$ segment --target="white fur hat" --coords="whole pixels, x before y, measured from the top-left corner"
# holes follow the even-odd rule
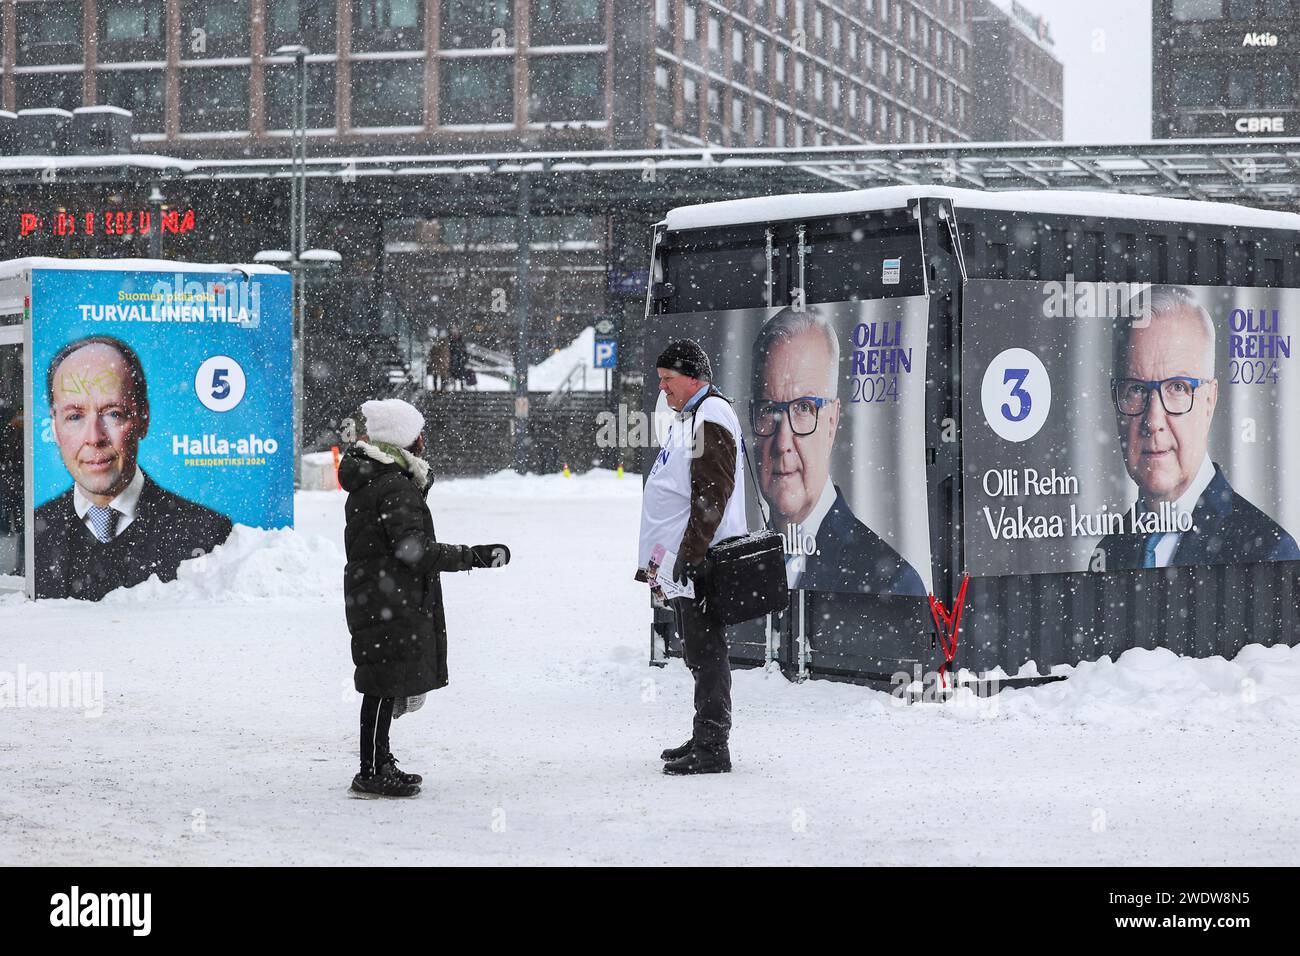
[[[384,442],[405,449],[410,447],[421,435],[424,425],[424,418],[416,408],[402,399],[369,400],[360,407],[365,419],[368,437],[373,442]]]

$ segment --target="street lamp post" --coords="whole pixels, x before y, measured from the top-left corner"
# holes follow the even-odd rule
[[[275,56],[293,56],[295,64],[295,90],[293,114],[290,249],[292,258],[289,264],[294,286],[294,318],[292,360],[293,370],[293,416],[295,479],[299,479],[303,440],[304,346],[305,304],[305,279],[302,269],[302,255],[306,247],[306,150],[307,106],[305,60],[310,51],[305,45],[290,45],[276,48]]]

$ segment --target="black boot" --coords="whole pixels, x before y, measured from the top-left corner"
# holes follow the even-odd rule
[[[715,747],[708,747],[697,745],[686,755],[678,759],[666,763],[663,768],[664,773],[676,775],[715,773],[726,773],[731,771],[731,764],[727,744],[722,744]]]
[[[679,759],[689,754],[694,747],[694,738],[692,737],[680,746],[663,750],[661,754],[661,760],[666,761],[671,761]]]
[[[422,784],[422,775],[402,772],[397,766],[397,760],[391,753],[380,757],[378,761],[377,771],[378,775],[387,775],[392,776],[404,783],[411,784],[418,786]]]
[[[420,791],[420,785],[406,782],[390,774],[374,774],[368,777],[358,773],[353,779],[351,787],[353,792],[366,796],[397,797],[411,797],[417,795]]]

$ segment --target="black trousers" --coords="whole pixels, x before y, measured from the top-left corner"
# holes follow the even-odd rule
[[[391,753],[389,739],[389,733],[393,712],[394,698],[383,698],[364,694],[361,706],[360,719],[360,772],[363,777],[368,777],[373,774],[378,763],[382,764]]]
[[[697,745],[707,748],[726,747],[731,727],[731,675],[724,625],[716,616],[701,609],[699,600],[677,598],[672,601],[677,616],[678,630],[682,640],[684,661],[695,679],[693,737]]]

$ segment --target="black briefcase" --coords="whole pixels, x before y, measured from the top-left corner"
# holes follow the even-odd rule
[[[708,554],[713,566],[705,589],[709,610],[727,625],[733,625],[786,609],[789,599],[782,537],[777,532],[765,529],[723,540],[708,550]]]

